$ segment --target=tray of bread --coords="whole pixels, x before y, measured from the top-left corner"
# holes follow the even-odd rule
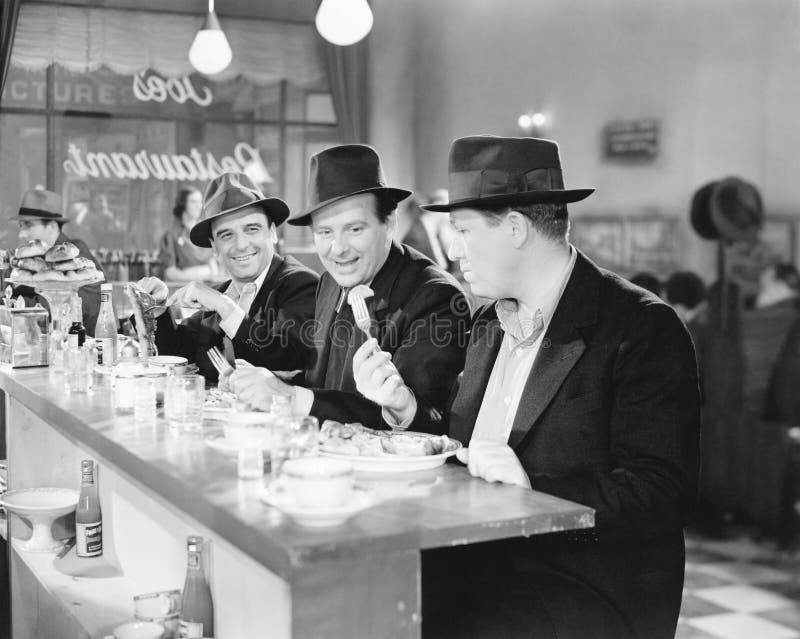
[[[16,248],[11,262],[12,270],[7,280],[11,283],[41,288],[62,288],[67,289],[104,280],[104,276],[92,260],[80,256],[78,247],[70,242],[59,243],[49,248],[40,240],[32,240]]]

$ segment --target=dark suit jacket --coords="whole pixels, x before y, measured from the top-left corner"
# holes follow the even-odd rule
[[[373,322],[373,337],[377,338],[381,349],[392,354],[392,360],[405,382],[415,394],[419,408],[410,430],[444,433],[442,416],[456,377],[463,366],[469,315],[469,308],[461,288],[453,278],[416,250],[393,243],[386,261],[371,284],[375,296],[365,300]],[[343,422],[359,422],[374,428],[385,427],[380,406],[363,397],[356,389],[352,371],[352,354],[367,338],[356,326],[344,291],[329,274],[321,276],[317,294],[315,348],[314,363],[297,382],[313,389],[316,396],[310,412],[320,420],[331,419]]]
[[[81,286],[78,290],[78,294],[82,301],[83,324],[89,336],[94,336],[100,305],[100,282]],[[72,242],[79,250],[79,256],[92,260],[98,270],[102,273],[103,269],[88,247],[82,240],[69,238],[62,231],[56,240],[56,244],[66,242]],[[15,289],[15,294],[34,300],[40,302],[44,307],[49,309],[49,306],[44,299],[36,295],[32,287],[20,286]]]
[[[672,309],[655,296],[592,264],[580,253],[549,327],[521,397],[509,442],[529,476],[534,489],[592,507],[596,512],[596,528],[585,532],[561,533],[507,541],[502,544],[516,570],[531,576],[533,585],[544,572],[563,580],[558,588],[545,588],[542,597],[559,637],[606,637],[589,611],[577,609],[568,600],[583,601],[582,592],[590,592],[618,611],[634,636],[644,639],[673,638],[681,599],[684,563],[683,528],[695,498],[700,409],[696,362],[690,336]],[[463,379],[450,411],[449,435],[468,445],[503,334],[492,305],[483,308],[474,319]]]
[[[305,367],[311,354],[311,347],[303,342],[303,334],[313,319],[315,289],[319,278],[315,273],[290,256],[284,257],[275,255],[266,277],[232,342],[236,357],[244,359],[256,366],[262,366],[274,370],[297,370]],[[219,326],[220,318],[215,312],[199,311],[180,324],[176,324],[168,313],[163,313],[157,320],[156,345],[160,354],[180,355],[197,364],[201,373],[210,381],[217,381],[218,375],[207,355],[208,348],[215,346],[222,350],[225,334]],[[230,280],[217,287],[221,292],[227,290]]]

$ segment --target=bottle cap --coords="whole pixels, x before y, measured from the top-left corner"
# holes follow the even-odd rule
[[[203,537],[198,535],[191,535],[187,537],[187,550],[191,552],[196,552],[200,551],[203,543]]]
[[[94,462],[91,460],[82,460],[81,465],[82,472],[93,472]]]
[[[113,289],[113,284],[111,283],[102,283],[101,286],[101,291],[112,291]]]

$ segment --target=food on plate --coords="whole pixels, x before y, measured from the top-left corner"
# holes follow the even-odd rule
[[[68,281],[65,273],[63,272],[50,269],[33,273],[30,279],[35,282],[54,281]]]
[[[236,401],[236,397],[233,393],[215,388],[210,388],[206,390],[204,405],[204,408],[219,409],[232,409]]]
[[[63,261],[53,263],[52,268],[61,271],[79,271],[85,269],[94,269],[95,267],[94,262],[90,259],[78,256],[78,257]]]
[[[83,268],[76,270],[70,270],[65,272],[67,280],[79,282],[86,281],[97,281],[100,274],[96,268]]]
[[[141,353],[156,355],[155,341],[156,319],[154,311],[158,304],[153,296],[146,292],[135,283],[131,282],[125,285],[125,292],[132,306],[133,310],[139,344]]]
[[[77,246],[70,242],[61,242],[63,243],[56,244],[45,253],[45,259],[49,262],[63,262],[78,257],[80,252]]]
[[[438,455],[452,450],[458,445],[445,435],[438,436],[421,433],[373,430],[358,423],[343,424],[332,420],[326,420],[321,427],[320,436],[320,448],[326,452],[347,455],[370,456],[393,456],[406,457]]]
[[[17,267],[23,270],[33,272],[38,272],[49,268],[48,264],[40,255],[35,257],[17,258],[16,257],[11,259],[12,266]]]
[[[18,246],[15,251],[15,257],[19,258],[30,257],[35,257],[44,255],[47,251],[47,245],[42,240],[34,239]]]

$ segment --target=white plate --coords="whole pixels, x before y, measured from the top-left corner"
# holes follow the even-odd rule
[[[356,471],[393,473],[412,472],[432,469],[443,465],[448,458],[456,454],[457,450],[463,445],[450,437],[451,447],[447,452],[433,455],[403,456],[388,454],[377,456],[371,456],[344,454],[326,451],[322,446],[319,453],[325,456],[350,462]],[[424,433],[405,432],[413,435],[435,437]],[[398,435],[404,432],[398,431]]]
[[[226,453],[237,454],[242,445],[236,442],[226,439],[223,433],[217,433],[206,436],[205,441],[208,446],[216,450]],[[264,443],[262,446],[262,451],[268,452],[270,448],[268,443]]]
[[[338,507],[318,508],[308,508],[296,504],[289,494],[279,485],[272,485],[262,492],[261,497],[264,502],[279,509],[301,525],[311,527],[322,527],[340,525],[358,513],[376,503],[376,499],[371,493],[358,489],[353,490],[351,495],[345,503]]]

